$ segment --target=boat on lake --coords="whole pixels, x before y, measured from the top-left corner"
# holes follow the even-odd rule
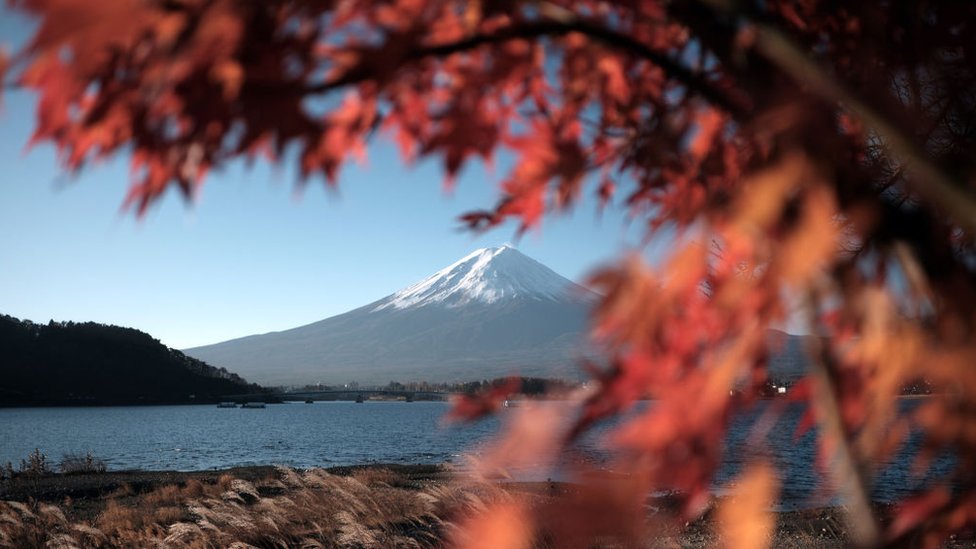
[[[241,408],[247,408],[262,409],[266,407],[265,403],[255,402],[244,402],[246,403],[242,404]]]
[[[236,408],[238,407],[237,403],[228,401],[226,402],[221,402],[216,406],[219,408]]]

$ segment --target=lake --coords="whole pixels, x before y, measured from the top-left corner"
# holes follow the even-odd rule
[[[393,402],[371,401],[364,403],[342,402],[292,403],[269,405],[263,409],[218,408],[212,405],[176,406],[0,409],[0,463],[18,463],[37,447],[55,464],[66,454],[91,454],[104,460],[109,469],[199,470],[237,466],[278,464],[302,468],[371,463],[452,463],[463,465],[463,453],[477,453],[477,447],[499,429],[500,420],[492,418],[471,424],[444,426],[442,419],[450,404],[443,402]],[[766,449],[780,469],[783,487],[782,502],[785,508],[826,504],[817,489],[822,483],[814,466],[814,434],[810,432],[798,439],[793,435],[803,407],[797,405],[790,407],[770,433]],[[943,455],[923,479],[911,473],[913,446],[911,442],[878,476],[873,496],[878,501],[893,501],[947,472],[953,460]],[[715,485],[720,492],[757,450],[746,438],[757,413],[738,418],[728,435],[726,458]],[[583,454],[598,464],[607,457],[598,447],[599,431],[583,441]],[[557,401],[545,405],[566,406]]]

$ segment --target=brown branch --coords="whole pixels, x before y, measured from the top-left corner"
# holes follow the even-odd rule
[[[401,59],[407,62],[433,57],[440,57],[471,50],[483,45],[496,44],[519,39],[530,39],[548,36],[562,36],[575,32],[648,61],[662,69],[671,78],[679,82],[691,92],[733,115],[740,116],[749,110],[747,106],[736,100],[704,79],[699,74],[667,55],[629,36],[578,18],[568,18],[561,20],[546,20],[515,25],[492,33],[475,35],[450,43],[419,47],[405,52]],[[323,93],[369,79],[372,75],[364,71],[358,71],[354,68],[336,79],[306,87],[305,92],[311,94]]]
[[[855,547],[864,548],[876,546],[880,538],[879,528],[870,503],[868,482],[862,466],[845,430],[830,368],[832,361],[829,351],[818,336],[807,338],[808,354],[811,360],[811,374],[814,385],[812,396],[812,404],[816,410],[821,430],[820,436],[836,442],[836,449],[830,464],[830,471],[837,489],[843,495],[848,508],[846,516],[852,543]],[[808,321],[811,328],[817,325],[816,316],[816,304],[820,302],[816,290],[811,290],[807,296],[806,310],[809,316]]]
[[[934,299],[933,293],[930,285],[922,267],[908,245],[903,242],[899,242],[894,245],[894,254],[900,265],[902,272],[907,280],[909,289],[917,299],[924,299],[930,301]]]

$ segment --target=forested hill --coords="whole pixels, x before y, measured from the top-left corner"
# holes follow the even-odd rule
[[[259,392],[261,388],[222,368],[214,368],[177,350],[169,348],[147,334],[134,329],[95,323],[51,322],[45,325],[0,314],[0,406],[33,405],[93,405],[210,402],[218,400],[224,395]]]

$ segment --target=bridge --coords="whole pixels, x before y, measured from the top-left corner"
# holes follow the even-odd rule
[[[285,391],[232,395],[227,395],[224,399],[228,401],[242,402],[253,401],[334,401],[341,400],[345,401],[364,400],[377,397],[381,399],[403,399],[409,402],[414,400],[441,401],[447,400],[455,393],[430,391],[391,390],[385,389],[334,389],[330,390],[306,391]]]

